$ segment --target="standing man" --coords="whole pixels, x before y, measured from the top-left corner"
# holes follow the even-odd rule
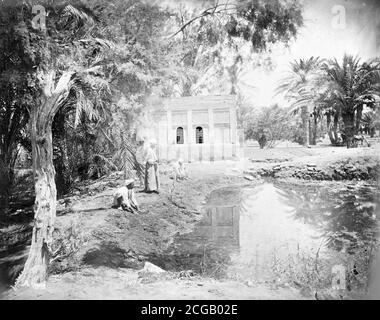
[[[138,144],[136,152],[136,159],[143,173],[139,174],[139,188],[142,190],[140,191],[145,191],[145,180],[144,175],[145,177],[145,172],[146,168],[145,167],[146,149],[146,144],[145,139],[138,141]]]
[[[146,151],[145,166],[145,187],[144,191],[148,193],[149,193],[153,192],[158,194],[159,192],[159,175],[158,158],[156,154],[156,142],[153,140],[151,140],[148,147]]]

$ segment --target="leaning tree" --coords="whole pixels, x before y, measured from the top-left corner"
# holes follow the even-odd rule
[[[38,79],[39,95],[30,111],[30,136],[32,147],[33,169],[35,177],[35,212],[31,248],[23,271],[17,280],[16,286],[34,286],[42,283],[46,280],[48,263],[55,255],[52,249],[54,222],[56,214],[56,195],[55,172],[53,161],[52,126],[55,115],[62,109],[69,111],[74,105],[77,110],[88,111],[94,108],[104,110],[111,98],[123,91],[120,86],[128,78],[138,92],[150,80],[149,69],[146,65],[150,55],[144,56],[140,50],[133,50],[137,47],[141,49],[140,43],[126,43],[125,36],[109,15],[109,8],[121,15],[123,11],[118,11],[117,6],[127,5],[131,11],[140,5],[139,1],[116,1],[110,4],[99,0],[85,6],[79,1],[63,1],[53,6],[46,2],[45,10],[49,13],[46,19],[46,29],[38,30],[32,26],[32,7],[24,3],[20,9],[26,14],[19,17],[16,27],[23,33],[25,40],[24,49],[36,60],[34,73]],[[131,97],[135,92],[124,92]]]
[[[22,273],[17,280],[17,285],[34,285],[45,281],[47,267],[51,254],[51,248],[56,210],[56,199],[55,172],[53,164],[52,131],[52,125],[54,117],[68,96],[76,77],[81,76],[84,71],[81,65],[79,50],[74,50],[74,43],[81,38],[80,29],[84,29],[79,21],[77,12],[74,6],[62,4],[52,7],[47,5],[43,7],[49,12],[46,29],[32,24],[33,19],[32,4],[24,3],[10,8],[22,13],[14,23],[14,28],[24,35],[23,49],[33,61],[34,68],[30,71],[36,78],[39,93],[30,109],[30,119],[29,124],[32,149],[33,169],[35,185],[34,225],[31,246],[28,257]],[[90,20],[88,14],[80,13],[85,17]]]

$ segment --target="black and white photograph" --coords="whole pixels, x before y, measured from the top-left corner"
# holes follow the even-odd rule
[[[174,318],[178,315],[239,315],[239,300],[380,300],[380,0],[0,0],[0,300],[138,300],[141,308],[129,312],[157,319]],[[157,301],[187,301],[186,307],[160,307]]]

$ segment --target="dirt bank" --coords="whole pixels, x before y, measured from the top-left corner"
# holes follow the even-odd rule
[[[154,194],[136,193],[136,198],[140,205],[140,212],[135,214],[111,208],[114,190],[123,183],[122,173],[116,173],[92,183],[87,182],[77,186],[76,190],[69,196],[59,200],[55,232],[55,249],[59,252],[50,265],[48,286],[62,276],[71,272],[78,273],[87,268],[103,268],[115,270],[133,270],[137,273],[143,266],[148,257],[163,252],[172,242],[175,235],[189,232],[201,217],[202,207],[206,202],[211,191],[226,186],[237,186],[241,187],[251,184],[237,175],[226,175],[215,172],[199,175],[193,172],[192,179],[173,185],[173,180],[169,179],[169,167],[162,166],[161,186],[160,195]],[[20,271],[27,255],[27,246],[17,261],[17,270]],[[58,298],[61,282],[52,298]],[[103,278],[105,286],[108,282],[112,283],[112,279]],[[24,298],[24,291],[19,291],[17,297]]]
[[[62,200],[58,210],[58,215],[56,232],[57,244],[63,243],[63,247],[67,246],[64,242],[71,237],[70,246],[74,243],[74,247],[64,248],[62,258],[58,258],[51,266],[52,274],[76,270],[84,265],[97,267],[102,266],[140,269],[145,261],[147,256],[156,254],[166,249],[171,243],[175,234],[189,232],[193,226],[200,218],[202,207],[211,191],[220,187],[233,184],[242,185],[246,184],[240,177],[209,175],[181,182],[172,187],[173,182],[164,171],[162,178],[160,195],[154,194],[137,193],[136,197],[140,205],[140,212],[135,214],[111,208],[114,189],[123,182],[118,174],[91,185],[83,186],[79,189],[80,194]],[[70,249],[76,252],[68,256]]]
[[[371,162],[371,168],[378,170],[377,150],[373,148],[351,150],[332,148],[309,149],[297,148],[285,150],[270,150],[270,155],[265,155],[256,150],[250,160],[244,158],[238,161],[222,161],[213,163],[189,164],[190,180],[177,183],[173,189],[172,180],[168,177],[169,167],[162,166],[162,186],[160,195],[137,193],[137,199],[142,209],[137,215],[111,208],[113,192],[122,184],[121,174],[117,173],[93,182],[87,182],[78,186],[73,194],[59,201],[55,235],[55,248],[59,251],[50,266],[50,276],[45,290],[39,291],[28,289],[7,292],[4,298],[13,299],[192,299],[303,299],[310,297],[302,294],[300,288],[276,287],[268,283],[248,283],[230,280],[219,280],[188,274],[187,270],[180,272],[166,272],[160,275],[141,274],[141,270],[150,256],[158,255],[168,248],[176,235],[189,233],[201,217],[202,207],[208,200],[211,191],[223,188],[239,188],[256,185],[262,182],[259,172],[274,170],[273,176],[285,180],[305,181],[310,178],[303,174],[295,176],[298,171],[307,172],[311,179],[316,176],[316,172],[333,172],[339,165],[348,169],[343,172],[353,172],[351,165],[365,167]],[[21,267],[27,252],[27,247],[22,257],[18,257],[18,263]],[[329,165],[332,171],[328,171]]]
[[[302,157],[292,157],[291,155],[287,157],[260,159],[251,159],[252,164],[249,169],[245,171],[247,179],[251,177],[293,178],[308,180],[316,180],[321,181],[326,180],[330,181],[349,180],[370,180],[375,181],[379,179],[380,175],[380,166],[379,149],[377,146],[373,148],[351,149],[333,148],[324,150],[323,148],[311,150],[309,154]]]

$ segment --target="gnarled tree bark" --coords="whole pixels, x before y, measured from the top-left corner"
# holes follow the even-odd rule
[[[27,286],[38,287],[44,284],[47,276],[47,270],[51,254],[50,250],[53,238],[54,225],[56,214],[56,198],[55,171],[53,163],[52,124],[54,116],[57,112],[62,101],[66,98],[72,73],[64,73],[55,87],[55,72],[50,72],[44,81],[45,87],[41,99],[41,103],[31,111],[30,123],[35,189],[36,196],[34,208],[34,223],[31,246],[27,260],[21,275],[17,279],[16,286]]]

